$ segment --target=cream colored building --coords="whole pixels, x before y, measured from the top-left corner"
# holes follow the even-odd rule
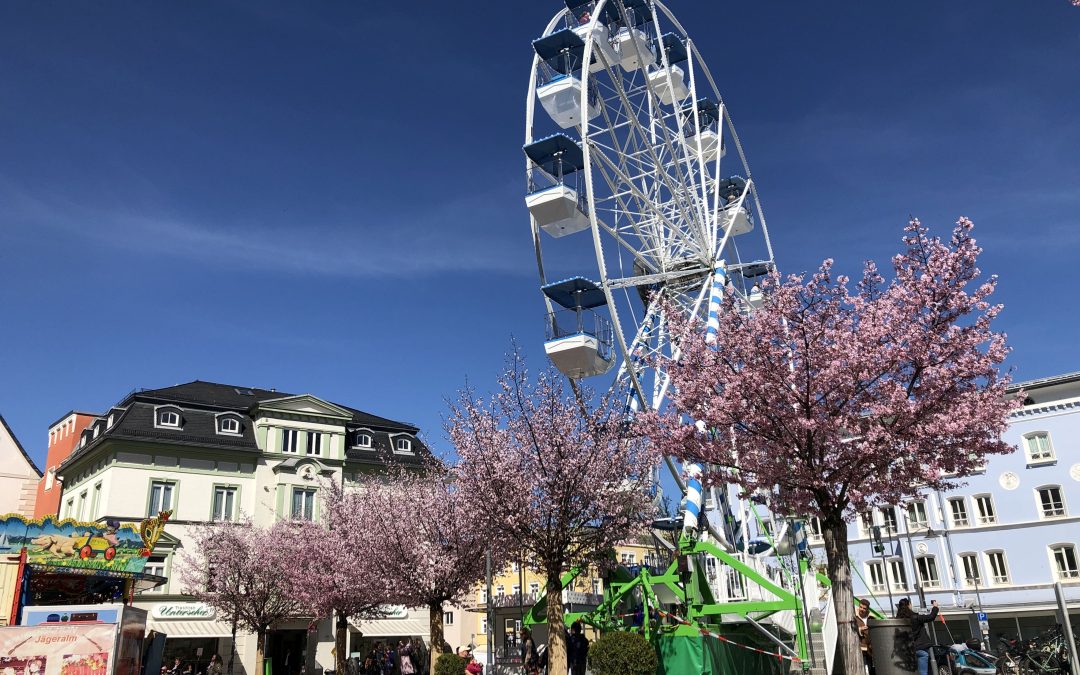
[[[320,516],[318,486],[324,479],[349,485],[359,476],[393,463],[417,464],[429,456],[416,428],[311,396],[196,381],[168,388],[134,392],[86,427],[75,450],[57,471],[64,487],[59,516],[94,521],[109,519],[132,522],[168,509],[174,513],[146,571],[170,578],[166,585],[137,596],[135,605],[149,610],[149,628],[168,634],[165,655],[170,662],[174,655],[202,670],[214,652],[227,664],[233,649],[230,621],[186,595],[176,573],[189,528],[200,523],[248,518],[260,526],[285,518],[314,519]],[[333,632],[328,619],[309,632],[309,619],[300,618],[273,628],[267,653],[273,660],[275,675],[313,674],[333,667]],[[428,636],[427,611],[400,609],[389,618],[351,627],[348,642],[350,652],[363,652],[371,641]],[[240,634],[235,642],[236,673],[253,673],[256,637]]]
[[[42,476],[41,472],[20,443],[2,416],[0,416],[0,514],[15,513],[31,518],[34,514],[34,506],[37,484]]]

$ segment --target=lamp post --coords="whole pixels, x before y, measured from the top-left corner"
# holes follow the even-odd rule
[[[890,613],[895,615],[895,606],[889,582],[888,568],[885,555],[885,547],[881,535],[881,527],[874,525],[871,531],[874,551],[881,555],[882,567],[882,572],[889,599],[890,607]],[[889,528],[886,526],[888,532]]]

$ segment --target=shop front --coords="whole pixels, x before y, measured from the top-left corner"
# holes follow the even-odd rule
[[[419,639],[426,645],[430,642],[429,637],[430,631],[428,611],[424,609],[412,609],[397,606],[388,608],[383,618],[356,622],[350,620],[349,655],[361,659],[379,643],[383,645],[396,645],[400,642],[408,642],[414,639]]]
[[[181,661],[181,671],[186,670],[190,664],[192,672],[197,675],[205,672],[212,656],[217,654],[226,668],[232,655],[239,666],[240,659],[232,654],[231,622],[219,620],[216,610],[211,606],[198,602],[173,602],[147,603],[137,602],[136,606],[144,606],[149,614],[147,629],[166,635],[162,664],[171,668],[177,658]]]

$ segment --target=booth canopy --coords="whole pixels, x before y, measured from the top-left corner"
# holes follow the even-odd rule
[[[602,289],[592,281],[581,277],[574,277],[565,280],[543,286],[541,290],[548,298],[567,309],[590,309],[606,304],[606,298]]]

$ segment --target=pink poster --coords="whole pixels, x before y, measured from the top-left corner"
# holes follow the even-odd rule
[[[117,627],[115,624],[9,626],[0,628],[0,675],[109,675]]]

